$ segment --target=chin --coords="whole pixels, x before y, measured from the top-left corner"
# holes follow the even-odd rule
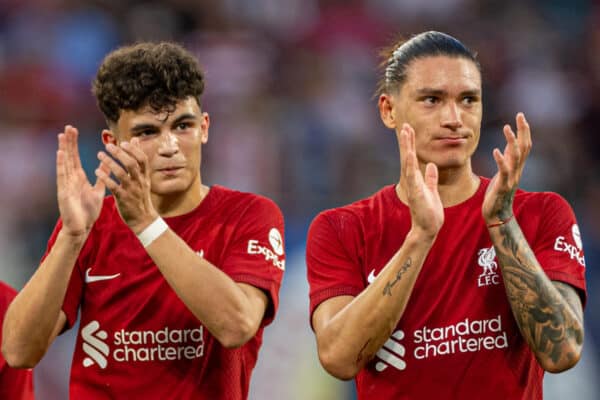
[[[189,188],[189,184],[187,185],[183,182],[163,182],[152,186],[152,192],[157,195],[164,196],[168,196],[185,192]]]

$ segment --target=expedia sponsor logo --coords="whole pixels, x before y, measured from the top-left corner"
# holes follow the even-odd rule
[[[247,253],[250,254],[264,255],[266,262],[272,262],[273,266],[285,271],[285,260],[280,260],[280,256],[284,255],[283,240],[279,232],[276,228],[272,228],[268,237],[271,247],[271,248],[261,245],[258,240],[248,240]]]
[[[100,325],[98,321],[92,321],[81,330],[83,341],[83,350],[88,357],[84,358],[83,364],[86,368],[96,363],[103,369],[111,362],[143,362],[185,360],[191,360],[202,357],[204,353],[204,336],[203,325],[193,329],[172,329],[168,327],[158,330],[151,330],[131,331],[123,329],[115,332],[110,340],[106,331],[100,330]]]
[[[576,245],[570,244],[564,236],[558,236],[555,241],[554,246],[554,250],[560,252],[568,254],[570,258],[576,260],[581,266],[585,267],[585,260],[583,252],[581,239],[579,229],[577,225],[573,225],[572,230],[572,238],[575,244]]]

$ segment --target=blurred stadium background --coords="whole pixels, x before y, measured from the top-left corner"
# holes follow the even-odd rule
[[[476,173],[490,176],[494,170],[491,148],[503,145],[502,124],[513,123],[516,112],[524,111],[532,127],[534,146],[525,170],[522,188],[560,192],[573,205],[581,227],[587,263],[589,297],[586,309],[586,341],[583,359],[572,372],[546,377],[546,399],[599,399],[600,363],[596,343],[600,343],[600,273],[593,268],[600,264],[600,4],[599,0],[429,0],[186,0],[150,1],[0,0],[0,219],[0,278],[19,290],[37,266],[58,214],[55,193],[55,159],[56,135],[67,122],[81,129],[81,154],[91,177],[104,124],[90,91],[90,82],[102,57],[120,44],[143,40],[177,40],[194,52],[206,70],[207,86],[202,107],[211,114],[210,140],[204,151],[203,178],[208,182],[260,193],[275,199],[285,213],[288,262],[277,320],[267,330],[251,390],[251,399],[353,399],[353,384],[330,379],[319,366],[308,322],[308,304],[304,257],[305,234],[311,219],[321,210],[341,205],[368,195],[399,178],[399,164],[395,138],[379,121],[373,94],[377,77],[377,51],[397,37],[432,29],[448,32],[479,52],[484,74],[484,118],[481,143],[474,161]],[[73,330],[60,337],[35,371],[38,399],[66,399],[69,367],[75,335]]]

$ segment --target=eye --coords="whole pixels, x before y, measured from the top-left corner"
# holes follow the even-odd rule
[[[191,123],[187,122],[181,122],[177,124],[176,127],[179,130],[185,130],[190,128],[191,127]]]
[[[427,105],[433,105],[438,103],[439,102],[439,98],[435,96],[426,96],[421,99],[422,103],[423,102]]]
[[[466,96],[462,99],[462,103],[467,106],[469,106],[478,101],[478,98],[474,96]]]
[[[144,129],[146,130],[142,130],[134,132],[132,136],[137,137],[147,137],[155,134],[156,132],[156,131],[149,129]]]

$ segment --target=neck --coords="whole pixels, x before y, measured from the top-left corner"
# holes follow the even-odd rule
[[[210,188],[202,184],[199,178],[185,191],[167,195],[151,194],[153,205],[161,217],[172,217],[188,213],[195,209],[202,201],[208,193]]]
[[[467,164],[458,168],[454,168],[438,169],[438,190],[442,203],[444,207],[450,207],[462,203],[473,195],[478,189],[480,182],[479,178],[472,172],[470,161]],[[397,194],[401,201],[407,204],[407,184],[406,179],[401,173],[401,177],[396,189]],[[425,163],[420,166],[421,173],[425,175]]]

